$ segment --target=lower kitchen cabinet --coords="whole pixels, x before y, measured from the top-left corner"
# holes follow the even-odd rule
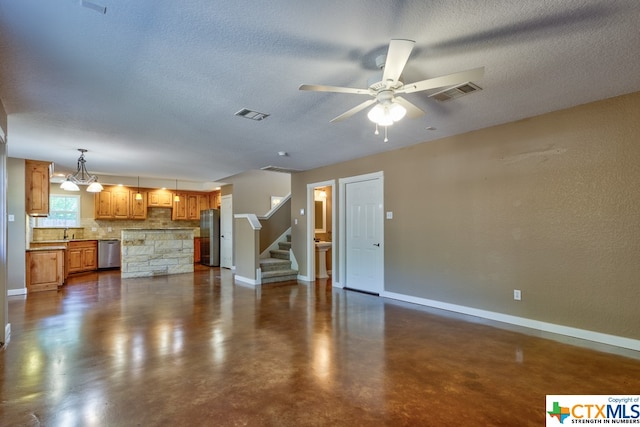
[[[194,263],[200,263],[201,261],[201,241],[200,237],[196,237],[195,239],[194,237]]]
[[[68,243],[66,264],[67,274],[72,274],[82,272],[97,270],[98,266],[97,240],[90,240],[88,241],[72,241]]]
[[[61,249],[43,249],[28,251],[26,253],[26,276],[27,290],[29,293],[43,291],[54,290],[63,285],[64,279],[64,261],[65,251],[62,247]]]

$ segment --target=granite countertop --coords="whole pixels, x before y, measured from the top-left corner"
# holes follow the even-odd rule
[[[42,244],[47,244],[52,243],[50,244],[61,243],[65,243],[79,241],[97,241],[100,239],[92,238],[89,238],[85,239],[69,239],[65,240],[61,239],[53,240],[40,240],[32,241],[29,243]]]
[[[26,250],[27,252],[42,251],[62,250],[68,249],[64,246],[55,246],[51,245],[53,246],[47,246],[32,248],[27,248]]]
[[[161,232],[178,230],[179,231],[194,231],[194,227],[171,227],[167,228],[130,228],[122,229],[122,231],[142,231]]]

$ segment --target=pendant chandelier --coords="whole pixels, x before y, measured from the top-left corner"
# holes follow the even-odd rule
[[[95,193],[100,192],[104,189],[98,181],[97,176],[89,173],[86,168],[86,161],[83,154],[88,151],[85,149],[78,149],[81,153],[81,154],[77,162],[77,171],[73,174],[67,175],[66,180],[61,184],[60,188],[67,191],[79,191],[78,185],[88,185],[86,191]]]

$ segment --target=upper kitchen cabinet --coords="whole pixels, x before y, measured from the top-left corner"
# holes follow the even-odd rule
[[[188,194],[184,192],[175,193],[179,199],[178,201],[173,200],[172,220],[187,220],[189,219],[188,215],[189,211],[188,206]]]
[[[52,169],[52,163],[44,161],[25,160],[26,205],[26,213],[31,216],[48,216],[49,212],[49,186]]]
[[[102,192],[95,194],[95,219],[128,219],[132,218],[130,213],[131,211],[131,198],[129,189],[119,186],[107,187],[105,186]]]
[[[131,203],[130,216],[133,219],[147,219],[147,193],[140,193],[142,197],[140,200],[136,200],[137,191],[131,191],[130,194]]]
[[[205,210],[212,208],[210,201],[210,199],[209,194],[202,194],[198,195],[199,206],[198,213],[198,219],[200,215],[200,211]]]
[[[209,193],[209,200],[210,208],[213,209],[220,209],[221,193],[220,191],[216,191]]]
[[[190,192],[186,191],[177,193],[180,199],[179,201],[173,201],[172,220],[200,220],[200,211],[209,208],[209,195],[205,193]]]
[[[173,208],[173,193],[167,190],[155,190],[148,192],[148,207],[160,207]]]

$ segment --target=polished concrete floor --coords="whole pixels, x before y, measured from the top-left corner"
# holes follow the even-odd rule
[[[0,426],[177,426],[215,425],[283,426],[528,426],[545,425],[545,394],[640,394],[640,358],[633,352],[623,355],[590,349],[414,306],[355,292],[332,289],[329,283],[267,285],[257,289],[233,285],[229,270],[198,268],[196,273],[150,279],[120,279],[118,272],[89,274],[72,279],[62,290],[9,298],[9,314],[13,332],[10,343],[0,354]]]

